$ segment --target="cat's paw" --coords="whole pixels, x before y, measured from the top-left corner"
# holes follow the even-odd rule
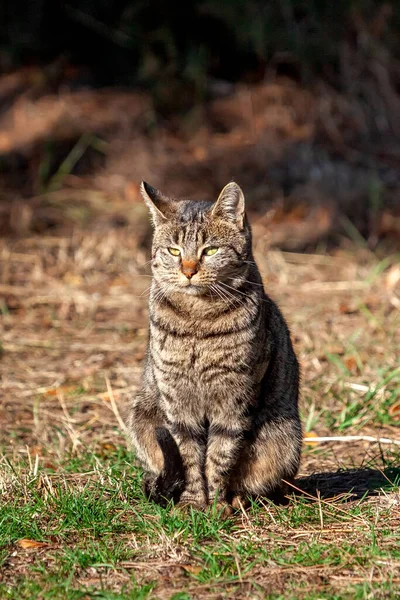
[[[184,514],[189,514],[193,510],[204,512],[207,506],[203,503],[198,502],[194,500],[191,501],[181,502],[180,501],[176,507],[178,511]]]
[[[177,506],[180,511],[187,513],[192,509],[198,510],[200,511],[204,511],[207,505],[205,499],[200,496],[191,496],[185,493],[183,493]]]
[[[215,501],[210,505],[209,506],[209,510],[216,514],[217,515],[221,518],[228,518],[232,515],[233,511],[233,509],[231,505],[224,501],[219,501],[215,502]]]
[[[147,499],[151,499],[155,492],[155,488],[156,478],[154,475],[146,474],[143,478],[142,486],[143,492]]]
[[[247,498],[241,495],[236,495],[232,498],[232,502],[231,502],[233,510],[237,511],[249,508],[250,504],[250,500]]]

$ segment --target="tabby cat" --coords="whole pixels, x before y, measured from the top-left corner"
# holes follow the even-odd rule
[[[241,188],[233,181],[225,187],[215,203],[172,199],[142,181],[141,192],[151,214],[154,227],[152,254],[152,280],[149,303],[150,323],[148,347],[141,392],[133,399],[129,417],[129,427],[136,454],[145,471],[145,490],[149,497],[163,505],[170,501],[203,507],[216,502],[227,508],[250,496],[266,495],[280,500],[286,492],[285,482],[292,480],[298,471],[302,439],[298,407],[299,369],[287,326],[277,306],[264,292],[261,277],[252,254],[251,231],[245,213],[245,200]]]

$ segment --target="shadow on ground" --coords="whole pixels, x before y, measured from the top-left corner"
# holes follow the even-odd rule
[[[317,498],[319,492],[319,496],[324,499],[331,498],[343,494],[349,494],[348,500],[353,500],[365,497],[378,495],[381,491],[393,491],[394,486],[399,485],[400,479],[400,467],[392,467],[381,470],[366,468],[339,470],[335,472],[330,472],[316,473],[309,476],[297,479],[295,483],[296,489],[294,490],[297,495],[313,496]]]

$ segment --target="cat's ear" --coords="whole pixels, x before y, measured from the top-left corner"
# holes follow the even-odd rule
[[[212,209],[212,215],[235,223],[241,230],[244,226],[245,208],[245,200],[243,192],[238,184],[231,182],[224,187]]]
[[[159,190],[153,187],[146,182],[142,180],[140,187],[141,194],[144,200],[150,211],[154,226],[156,226],[164,222],[166,222],[167,218],[164,212],[167,206],[168,198],[163,195]]]

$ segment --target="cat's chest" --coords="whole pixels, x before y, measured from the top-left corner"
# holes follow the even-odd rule
[[[162,336],[153,336],[151,342],[151,346],[160,359],[166,362],[173,362],[180,365],[183,368],[190,368],[194,370],[198,370],[208,365],[220,363],[226,361],[234,350],[236,359],[242,356],[246,356],[250,350],[251,341],[243,342],[240,348],[237,347],[237,339],[235,335],[213,336],[207,339],[188,336],[182,338],[178,338],[173,335],[165,334]]]
[[[236,373],[236,379],[248,377],[257,342],[255,333],[250,330],[245,331],[219,334],[213,334],[203,337],[197,335],[195,330],[192,335],[179,336],[174,332],[161,331],[156,329],[151,334],[150,345],[152,358],[156,369],[164,374],[168,372],[168,377],[171,382],[175,380],[185,380],[188,386],[204,386],[209,387],[220,386],[224,379],[232,378],[232,373]]]
[[[150,353],[155,377],[160,391],[165,391],[168,395],[183,397],[189,394],[206,400],[210,397],[233,395],[238,389],[246,395],[259,381],[260,364],[263,360],[265,337],[263,332],[261,315],[255,305],[240,307],[226,313],[221,312],[211,316],[186,313],[181,315],[162,307],[150,314]]]

